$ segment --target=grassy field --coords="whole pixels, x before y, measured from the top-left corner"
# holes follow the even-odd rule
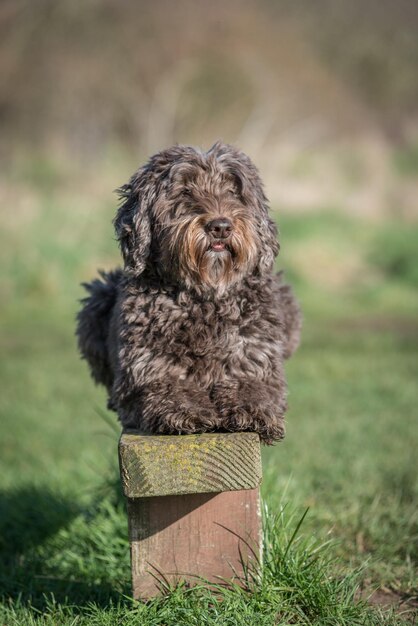
[[[261,581],[249,581],[249,590],[230,589],[214,595],[204,589],[174,591],[167,598],[144,605],[129,601],[129,563],[126,516],[119,490],[116,451],[118,432],[113,415],[104,413],[104,392],[93,386],[84,363],[78,359],[73,333],[77,299],[83,295],[78,283],[94,274],[96,267],[110,267],[119,260],[110,221],[115,207],[108,193],[113,177],[102,187],[73,192],[67,180],[61,180],[51,165],[36,164],[15,173],[21,194],[16,204],[11,189],[9,206],[2,216],[0,251],[2,267],[1,349],[0,530],[0,623],[6,625],[55,624],[216,625],[396,625],[411,623],[416,593],[417,469],[418,281],[417,226],[388,221],[384,223],[350,219],[328,210],[293,217],[277,211],[282,237],[281,267],[285,267],[302,303],[305,319],[302,347],[287,366],[290,390],[287,439],[282,444],[264,450],[263,496],[268,510],[265,521],[266,563]],[[384,607],[391,601],[397,608]]]

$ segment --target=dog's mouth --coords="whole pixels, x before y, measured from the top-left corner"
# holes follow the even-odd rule
[[[209,249],[215,252],[219,252],[230,251],[228,246],[226,242],[220,241],[214,241],[210,243]]]

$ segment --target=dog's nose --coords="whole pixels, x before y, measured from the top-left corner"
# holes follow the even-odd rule
[[[231,234],[233,227],[231,222],[228,218],[222,217],[214,220],[208,223],[206,227],[208,231],[214,238],[219,239],[227,239]]]

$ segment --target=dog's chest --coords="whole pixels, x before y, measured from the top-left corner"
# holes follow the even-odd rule
[[[186,378],[190,377],[204,385],[212,383],[217,380],[232,379],[243,376],[264,379],[270,376],[280,355],[280,345],[277,329],[264,318],[260,309],[256,314],[247,311],[237,301],[222,308],[207,304],[202,307],[193,306],[178,328],[173,345],[173,356],[183,355],[183,361],[187,366]]]
[[[216,381],[246,377],[262,380],[268,378],[276,367],[281,351],[281,346],[278,325],[269,320],[261,306],[249,308],[242,302],[232,300],[221,305],[210,302],[189,302],[185,305],[181,305],[161,295],[154,299],[137,303],[132,314],[136,329],[131,346],[135,343],[135,376],[150,375],[152,370],[156,377],[168,371],[175,371],[180,380],[190,379],[203,386],[208,387]]]

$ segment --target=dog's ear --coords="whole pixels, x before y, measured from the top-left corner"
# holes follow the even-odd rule
[[[276,224],[269,215],[266,205],[263,206],[262,219],[258,221],[257,228],[261,244],[261,250],[256,269],[261,274],[271,272],[276,258],[280,249],[280,245],[277,239],[278,233]]]
[[[228,172],[235,180],[237,189],[244,203],[253,209],[256,221],[256,228],[261,247],[258,262],[254,271],[261,274],[267,273],[272,271],[275,259],[279,252],[280,247],[277,238],[278,234],[276,224],[270,216],[268,210],[268,201],[265,195],[262,182],[257,168],[246,154],[230,145],[218,141],[210,150],[224,166]]]
[[[143,272],[150,253],[151,239],[151,206],[153,194],[153,187],[150,173],[147,167],[143,167],[135,174],[128,183],[117,190],[121,203],[114,220],[114,227],[124,260],[126,270],[130,273],[137,276]]]
[[[262,182],[257,171],[256,176],[252,176],[248,188],[247,193],[254,210],[256,222],[256,228],[260,243],[260,249],[258,261],[255,269],[255,273],[263,274],[270,273],[273,269],[274,263],[280,249],[280,245],[278,241],[278,230],[275,221],[269,216],[269,210],[268,201],[264,193]]]

